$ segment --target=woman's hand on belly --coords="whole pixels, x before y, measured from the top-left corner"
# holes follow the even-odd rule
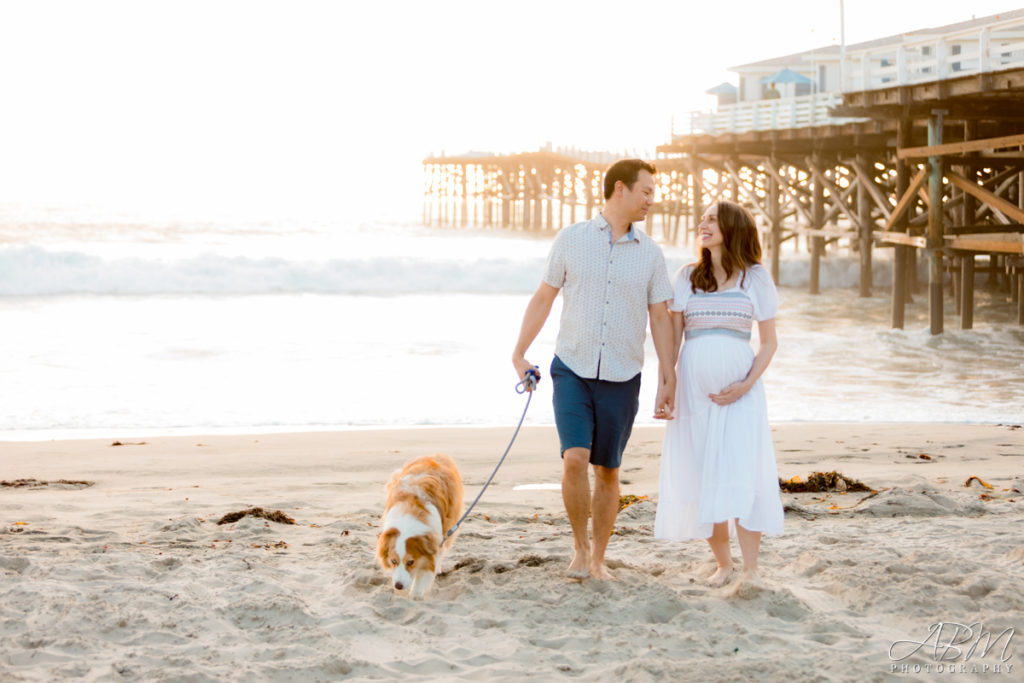
[[[752,387],[752,383],[748,383],[746,379],[731,384],[726,387],[720,392],[716,394],[709,394],[710,400],[714,403],[721,406],[728,405],[736,401],[749,391]]]

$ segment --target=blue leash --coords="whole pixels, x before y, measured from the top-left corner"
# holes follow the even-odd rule
[[[520,394],[527,393],[527,401],[514,433],[505,451],[494,470],[476,498],[455,525],[445,533],[445,538],[451,537],[478,502],[498,471],[513,445],[521,427],[530,404],[533,392],[539,380],[539,375],[536,370],[527,370],[524,379],[517,384],[515,388],[516,392]]]

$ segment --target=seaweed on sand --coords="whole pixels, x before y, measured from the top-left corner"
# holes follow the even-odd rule
[[[808,476],[806,481],[802,481],[798,476],[788,480],[779,479],[779,485],[781,490],[788,493],[818,492],[837,491],[871,492],[875,490],[860,482],[835,471],[829,472],[813,472]]]
[[[225,515],[215,523],[221,525],[235,522],[246,516],[252,516],[283,524],[295,524],[295,520],[279,510],[271,511],[265,510],[260,507],[253,507],[245,510],[229,513]]]
[[[631,494],[621,495],[619,499],[619,506],[618,508],[619,512],[633,504],[648,499],[648,496],[638,496]]]
[[[94,485],[95,482],[83,480],[72,480],[62,479],[54,481],[40,480],[31,478],[25,479],[16,479],[12,481],[4,480],[0,481],[0,487],[5,488],[44,488],[48,487],[63,488],[86,488]]]

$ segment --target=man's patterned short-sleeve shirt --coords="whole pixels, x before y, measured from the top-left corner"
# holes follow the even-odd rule
[[[543,278],[544,282],[562,290],[563,304],[555,353],[577,376],[618,382],[631,380],[642,369],[649,305],[673,299],[673,293],[661,248],[649,237],[632,226],[627,234],[612,244],[611,226],[599,213],[592,220],[571,225],[561,230],[554,241]]]

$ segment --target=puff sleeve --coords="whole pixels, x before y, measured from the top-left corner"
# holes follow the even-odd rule
[[[654,271],[648,283],[648,305],[654,304],[667,301],[671,307],[673,292],[668,276],[668,273],[663,254],[658,248],[654,266]]]
[[[693,267],[692,265],[688,265],[681,268],[676,274],[673,280],[674,298],[669,301],[669,309],[675,312],[681,312],[685,310],[686,303],[692,292],[691,283],[690,279]]]
[[[753,304],[755,319],[759,322],[775,318],[778,310],[778,294],[774,283],[768,270],[759,263],[747,269],[741,288],[748,294]]]

